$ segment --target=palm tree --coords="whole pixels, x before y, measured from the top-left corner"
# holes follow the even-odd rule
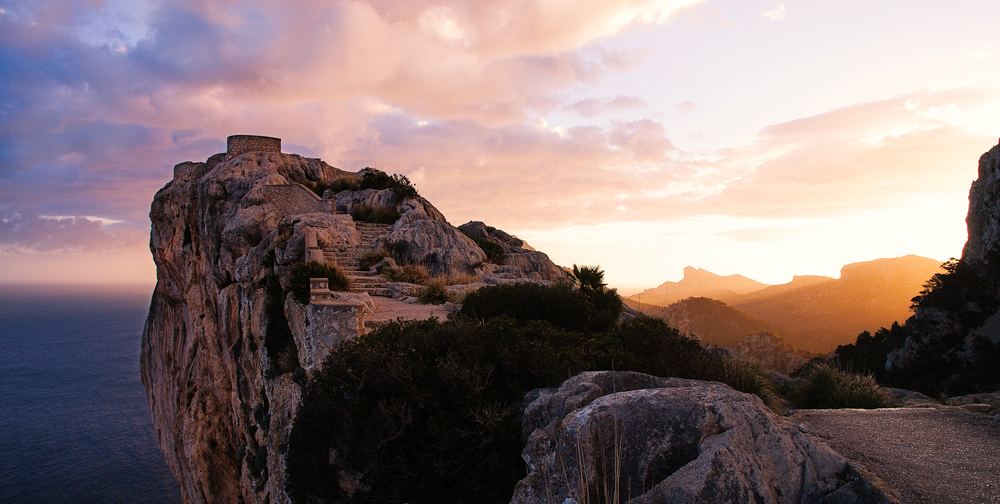
[[[578,266],[574,263],[572,275],[582,290],[594,291],[599,292],[605,290],[606,284],[603,280],[605,272],[598,266]]]

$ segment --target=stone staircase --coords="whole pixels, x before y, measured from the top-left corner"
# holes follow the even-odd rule
[[[361,257],[365,254],[376,250],[375,245],[378,237],[388,234],[391,225],[356,222],[356,227],[361,237],[361,245],[355,245],[337,246],[323,250],[323,255],[326,262],[335,264],[348,275],[352,283],[352,292],[366,292],[370,295],[377,296],[388,296],[388,280],[381,275],[360,269],[359,264]]]

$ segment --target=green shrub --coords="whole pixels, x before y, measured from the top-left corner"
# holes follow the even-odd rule
[[[292,269],[292,277],[290,281],[290,288],[296,300],[303,304],[308,304],[310,297],[310,278],[328,278],[330,291],[348,291],[351,286],[348,276],[335,266],[314,261],[295,264]]]
[[[716,380],[725,383],[737,391],[756,395],[761,398],[768,407],[777,413],[784,413],[784,405],[776,390],[774,382],[768,377],[766,372],[758,363],[745,359],[737,359],[721,358],[718,363]]]
[[[319,372],[314,375],[307,388],[290,437],[287,463],[288,487],[295,502],[362,502],[509,503],[515,483],[525,476],[518,409],[525,393],[534,388],[559,385],[564,379],[585,370],[612,368],[695,379],[713,376],[716,361],[695,341],[680,335],[661,320],[643,317],[625,323],[608,333],[590,335],[563,329],[544,321],[517,321],[502,314],[481,322],[463,317],[443,323],[435,320],[393,323],[333,349]],[[350,485],[365,489],[349,494]],[[351,474],[360,476],[354,482],[344,479]]]
[[[395,174],[390,176],[380,170],[373,168],[367,167],[362,170],[362,174],[359,186],[362,189],[374,189],[379,190],[390,189],[400,198],[417,198],[418,192],[406,176]]]
[[[466,296],[461,313],[477,319],[489,319],[502,314],[522,321],[535,320],[544,320],[564,329],[585,332],[598,332],[610,330],[617,322],[623,308],[621,299],[614,290],[588,293],[565,285],[553,285],[549,286],[531,283],[517,283],[519,284],[484,287]]]
[[[418,297],[419,302],[423,304],[431,304],[435,305],[444,303],[452,300],[452,296],[450,292],[445,286],[444,282],[440,280],[433,280],[428,282],[427,286],[422,290]]]
[[[487,262],[499,265],[502,265],[505,257],[505,252],[502,246],[488,239],[469,237],[484,251],[487,257]]]
[[[390,256],[390,254],[383,252],[368,252],[361,257],[359,261],[359,267],[363,270],[368,270],[373,266],[378,263],[383,259]]]
[[[878,385],[873,376],[855,374],[843,371],[827,364],[817,364],[803,371],[801,378],[793,386],[789,395],[791,402],[798,407],[815,409],[840,408],[854,408],[871,409],[893,406],[893,401],[886,391]]]
[[[393,208],[382,205],[376,205],[372,206],[363,203],[353,206],[350,213],[353,220],[360,222],[365,222],[383,224],[392,224],[396,222],[400,216],[398,212]]]

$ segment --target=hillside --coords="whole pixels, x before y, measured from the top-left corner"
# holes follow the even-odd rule
[[[810,351],[828,352],[843,344],[853,343],[860,332],[889,326],[895,321],[902,322],[909,318],[911,299],[919,293],[925,283],[936,273],[941,272],[939,260],[912,255],[882,259],[845,265],[842,269],[840,278],[822,281],[820,277],[805,278],[799,277],[784,286],[774,286],[747,295],[730,297],[727,303],[753,316],[785,329],[787,338],[794,344]]]
[[[768,285],[737,274],[725,276],[718,275],[703,269],[688,266],[684,268],[684,277],[678,282],[667,281],[655,288],[646,290],[629,298],[636,302],[666,306],[677,301],[691,297],[707,297],[715,299],[726,299],[731,297],[754,292],[768,287]]]
[[[705,297],[691,297],[674,303],[656,313],[657,316],[667,321],[670,326],[676,328],[684,335],[695,335],[704,343],[733,348],[749,334],[765,331],[780,333],[782,330],[745,312],[732,307],[721,301]]]

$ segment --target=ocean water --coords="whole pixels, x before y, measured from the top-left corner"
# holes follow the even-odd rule
[[[156,441],[139,372],[140,338],[152,290],[151,286],[117,288],[0,286],[0,503],[180,503],[179,486],[168,469]]]

